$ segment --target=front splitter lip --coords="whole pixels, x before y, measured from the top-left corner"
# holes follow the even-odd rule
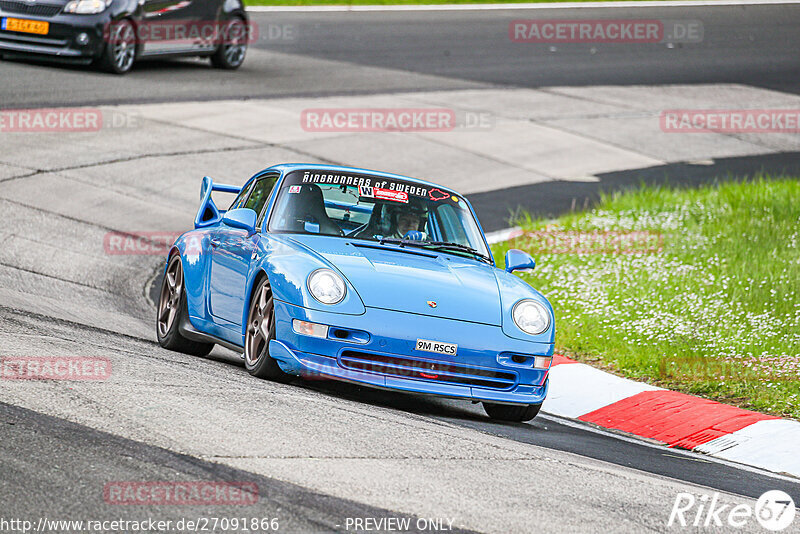
[[[299,375],[307,379],[314,378],[333,379],[386,390],[400,391],[458,399],[506,404],[522,405],[541,404],[546,397],[549,386],[547,380],[543,386],[528,386],[520,385],[511,391],[499,391],[470,386],[440,383],[425,380],[405,378],[343,368],[338,365],[336,359],[293,350],[279,340],[271,340],[269,348],[270,356],[276,360],[285,372]]]
[[[72,61],[91,61],[94,56],[89,50],[78,50],[65,47],[57,47],[24,43],[18,43],[0,40],[0,51],[9,54],[15,54],[40,58],[45,59]]]

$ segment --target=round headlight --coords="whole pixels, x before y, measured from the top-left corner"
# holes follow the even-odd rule
[[[537,335],[546,331],[550,324],[550,315],[546,308],[538,302],[531,300],[522,300],[515,305],[512,312],[513,319],[516,325],[523,331],[532,335]]]
[[[310,274],[308,278],[307,285],[310,292],[313,297],[322,303],[330,305],[340,302],[344,299],[346,292],[346,285],[340,276],[330,269],[318,269]]]

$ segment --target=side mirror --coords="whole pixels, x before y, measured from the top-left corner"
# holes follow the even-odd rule
[[[510,249],[505,256],[505,271],[510,273],[517,270],[533,270],[535,267],[535,260],[526,252],[516,249]]]
[[[250,236],[255,233],[257,215],[254,210],[247,208],[237,208],[229,211],[225,213],[222,220],[224,224],[231,227],[246,230]]]

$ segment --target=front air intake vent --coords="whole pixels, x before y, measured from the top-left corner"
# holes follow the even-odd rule
[[[403,378],[430,380],[437,382],[502,390],[510,389],[516,385],[517,377],[514,373],[473,367],[461,364],[428,360],[423,360],[357,351],[347,350],[342,352],[339,361],[340,365],[347,369]]]

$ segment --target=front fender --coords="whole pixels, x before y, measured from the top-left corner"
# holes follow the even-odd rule
[[[320,255],[284,235],[273,235],[267,234],[262,236],[259,245],[258,260],[254,262],[256,266],[251,275],[246,303],[249,302],[252,287],[259,272],[264,271],[269,279],[274,298],[301,307],[317,310],[350,315],[360,315],[365,313],[366,309],[355,288],[342,273]],[[328,268],[338,273],[343,279],[347,288],[346,295],[342,302],[334,305],[322,304],[310,295],[306,282],[308,275],[320,268]]]
[[[244,4],[242,0],[225,0],[217,6],[216,13],[215,13],[217,21],[222,24],[227,21],[237,18],[241,18],[248,26],[248,43],[252,43],[254,40],[259,38],[258,29],[250,26],[250,21]]]
[[[495,269],[495,274],[498,284],[502,307],[502,328],[505,334],[511,338],[541,343],[553,344],[555,336],[555,326],[553,309],[550,303],[541,293],[516,276],[499,269]],[[550,314],[550,325],[546,331],[536,336],[525,333],[517,327],[513,320],[512,313],[514,305],[522,299],[531,299],[543,304]]]

